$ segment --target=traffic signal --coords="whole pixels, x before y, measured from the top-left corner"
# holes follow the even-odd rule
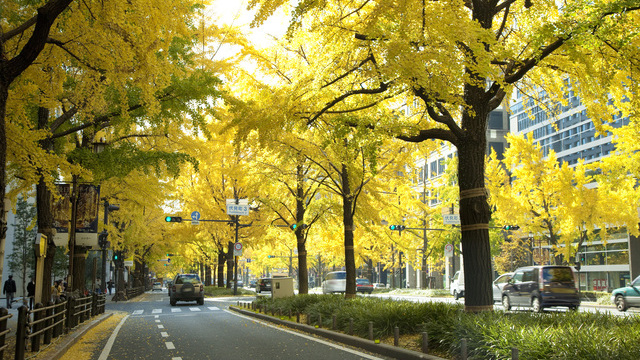
[[[117,261],[120,259],[120,255],[121,256],[119,251],[114,251],[113,254],[113,261]]]
[[[521,228],[517,225],[505,225],[504,224],[503,229],[508,231],[517,230]]]
[[[586,255],[583,253],[581,253],[580,258],[580,262],[583,263],[584,263],[586,259]]]
[[[269,258],[276,257],[274,255],[268,255],[267,258]]]
[[[575,263],[575,267],[577,271],[580,271],[581,267],[581,263],[580,261],[576,261]]]
[[[298,225],[297,224],[293,224],[291,225],[290,226],[291,230],[295,231],[298,227]],[[307,224],[303,224],[299,227],[302,229],[303,229],[303,230],[307,228]]]
[[[165,219],[166,222],[182,222],[182,217],[174,216],[166,216]]]
[[[403,225],[390,225],[389,228],[391,230],[397,231],[401,231],[405,230],[406,227]]]

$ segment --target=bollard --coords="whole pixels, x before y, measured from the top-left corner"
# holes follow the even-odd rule
[[[37,322],[44,317],[43,311],[39,311],[44,307],[41,303],[37,303],[34,307],[33,314],[33,322],[36,323],[31,325],[30,333],[34,333],[40,330],[43,326],[42,322]],[[31,352],[38,352],[40,349],[40,339],[41,335],[35,335],[31,337]]]
[[[428,353],[428,333],[426,332],[422,332],[422,352],[424,353]]]
[[[512,348],[512,360],[519,360],[519,352],[518,348],[514,348],[516,347]]]
[[[297,312],[296,315],[296,323],[300,323],[300,312]]]
[[[399,328],[400,327],[396,326],[394,328],[394,346],[398,346],[399,344]]]
[[[373,335],[373,321],[369,321],[368,325],[369,339],[369,340],[373,341],[374,340]]]
[[[75,298],[73,297],[68,297],[67,302],[67,317],[66,319],[67,323],[66,330],[68,331],[74,327],[75,327],[74,320],[74,314]]]
[[[461,340],[461,359],[463,360],[467,360],[467,340],[468,339],[464,338],[462,339]]]
[[[44,331],[43,343],[45,344],[49,344],[51,343],[52,335],[52,325],[54,321],[53,316],[52,318],[53,312],[53,302],[49,301],[47,304],[46,315],[47,320],[45,322],[45,327],[48,329]]]
[[[291,319],[292,317],[292,311],[290,308],[288,311],[288,318]]]
[[[310,314],[306,314],[306,324],[309,325],[311,324],[311,318]]]
[[[27,332],[28,310],[26,306],[21,306],[18,310],[18,318],[17,323],[16,338],[15,359],[24,359],[25,357],[26,338]]]
[[[94,292],[92,295],[92,300],[91,315],[92,317],[97,315],[98,313],[98,308],[97,310],[98,304],[98,294]]]
[[[322,328],[322,316],[323,315],[319,314],[318,319],[318,324],[319,328]]]
[[[334,314],[332,317],[332,330],[336,330],[337,328],[337,316]]]
[[[5,320],[0,322],[0,333],[6,330],[7,326],[8,320]],[[8,315],[8,310],[5,308],[0,308],[0,317],[3,317]],[[1,336],[0,337],[0,348],[5,345],[5,339],[7,335],[6,334]],[[0,358],[3,358],[4,352],[4,350],[0,350]]]
[[[353,335],[353,320],[354,322],[353,318],[350,318],[349,321],[349,335]]]

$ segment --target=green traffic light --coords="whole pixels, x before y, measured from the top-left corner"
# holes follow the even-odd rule
[[[171,216],[166,216],[165,219],[166,222],[171,222],[172,218]]]
[[[292,230],[296,230],[297,226],[297,224],[292,224],[291,227]]]
[[[396,230],[396,225],[390,225],[389,228],[391,230]]]

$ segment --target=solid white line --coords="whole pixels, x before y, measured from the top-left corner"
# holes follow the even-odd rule
[[[161,336],[164,337],[168,337],[169,336],[167,332],[161,332]]]
[[[175,347],[173,343],[171,342],[165,342],[166,348],[172,350],[170,349],[175,349]]]
[[[117,336],[120,329],[129,316],[130,315],[126,315],[120,322],[116,327],[107,342],[98,360],[107,360],[109,354]]]
[[[376,357],[362,352],[353,350],[344,346],[345,345],[340,345],[319,339],[308,335],[285,329],[279,327],[255,318],[250,317],[230,311],[225,309],[224,311],[228,313],[236,316],[241,317],[254,322],[282,331],[313,341],[344,351],[350,353],[354,354],[363,358],[374,360],[384,359],[382,358]]]

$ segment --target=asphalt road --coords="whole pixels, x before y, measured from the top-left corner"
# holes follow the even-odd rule
[[[228,311],[228,306],[241,299],[247,302],[248,298],[227,298],[205,299],[205,305],[197,306],[195,302],[187,303],[180,302],[174,307],[170,306],[168,296],[165,290],[161,292],[143,294],[138,301],[119,303],[108,303],[107,310],[121,311],[128,314],[107,338],[98,339],[99,346],[89,359],[173,359],[251,359],[255,358],[270,359],[379,359],[381,357],[371,355],[314,337],[271,325]]]

